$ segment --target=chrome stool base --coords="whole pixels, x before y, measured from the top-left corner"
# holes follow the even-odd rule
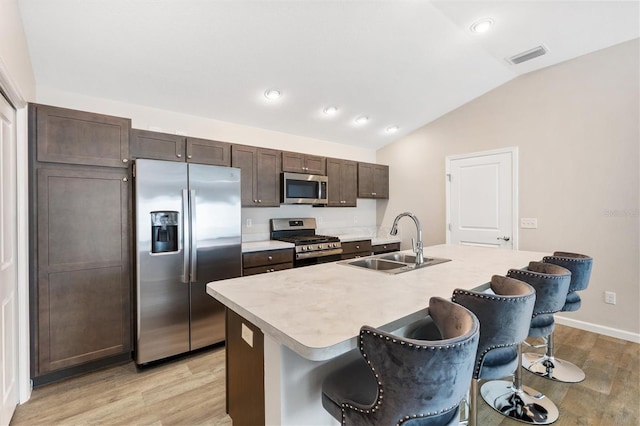
[[[523,353],[522,358],[522,366],[530,372],[542,377],[560,382],[569,383],[577,383],[585,380],[585,374],[582,369],[571,363],[557,358],[550,357],[546,354],[530,353]]]
[[[559,412],[557,406],[550,400],[538,392],[526,386],[522,386],[520,390],[516,389],[511,381],[494,380],[485,383],[481,388],[481,395],[488,405],[502,414],[512,419],[525,423],[537,425],[546,425],[555,422],[559,416]]]

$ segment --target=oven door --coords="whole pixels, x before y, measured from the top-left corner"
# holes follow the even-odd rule
[[[282,173],[282,181],[281,202],[285,204],[303,204],[324,205],[328,203],[327,194],[327,188],[328,180],[326,176],[300,174],[292,173]]]

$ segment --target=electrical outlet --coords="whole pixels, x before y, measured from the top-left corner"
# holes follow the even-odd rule
[[[246,219],[246,226],[247,228],[251,228],[252,226],[252,219]]]
[[[317,223],[318,225],[322,225],[323,223],[323,218],[324,217],[320,216],[317,219]]]
[[[520,221],[520,228],[527,229],[537,229],[538,225],[537,222],[537,218],[521,218]]]
[[[616,303],[616,292],[606,291],[604,293],[604,297],[605,303],[615,305]]]

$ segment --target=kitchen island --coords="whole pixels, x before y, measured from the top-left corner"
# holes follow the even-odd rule
[[[426,315],[429,298],[435,296],[450,298],[454,288],[476,288],[489,281],[493,274],[505,275],[509,268],[521,268],[533,260],[540,260],[549,253],[504,250],[456,245],[438,245],[424,248],[424,257],[441,257],[452,261],[395,275],[348,265],[346,261],[322,264],[273,273],[214,282],[207,285],[207,292],[226,306],[230,312],[227,317],[228,383],[244,371],[262,371],[264,375],[264,389],[248,389],[249,393],[258,390],[258,399],[263,398],[264,407],[253,407],[238,400],[244,393],[227,392],[228,409],[235,425],[244,423],[240,417],[256,408],[265,411],[258,418],[268,425],[333,425],[338,424],[321,406],[321,386],[323,378],[331,371],[359,355],[355,350],[360,327],[365,324],[388,331],[397,330]],[[235,349],[258,351],[246,360],[246,368],[228,368]],[[252,387],[243,379],[236,386]],[[262,369],[255,370],[253,364],[262,362]],[[255,339],[261,340],[258,349],[254,347]],[[242,405],[243,409],[235,412],[231,409]]]

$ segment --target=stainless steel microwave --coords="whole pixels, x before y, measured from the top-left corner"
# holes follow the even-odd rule
[[[327,189],[328,179],[326,176],[305,174],[289,173],[282,173],[282,181],[281,202],[285,204],[307,204],[322,205],[327,204]]]

